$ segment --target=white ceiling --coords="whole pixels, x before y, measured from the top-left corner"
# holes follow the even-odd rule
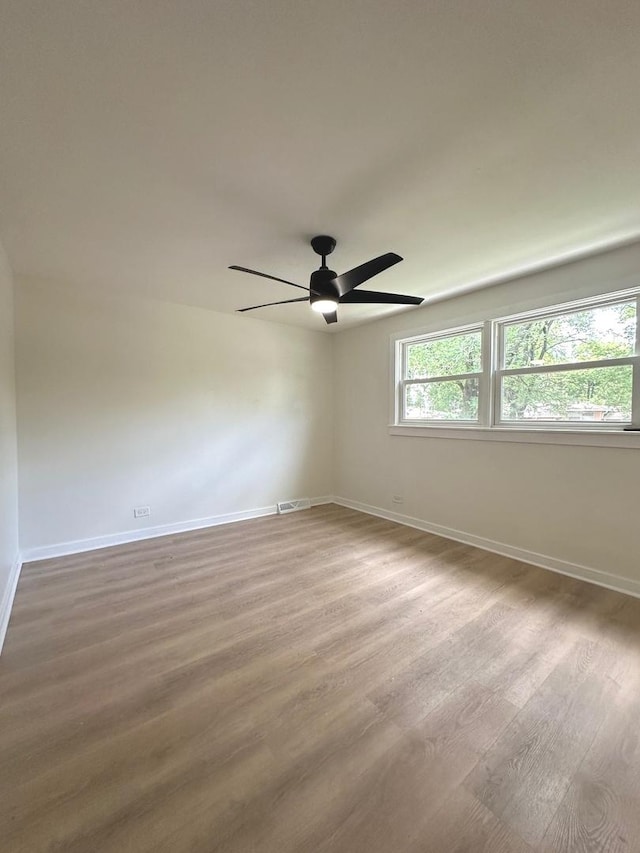
[[[257,302],[297,297],[299,291],[225,269],[233,262],[306,284],[317,259],[306,242],[315,233],[330,233],[339,240],[331,265],[340,273],[382,252],[397,251],[406,260],[365,286],[434,298],[549,260],[640,235],[640,2],[633,0],[264,0],[16,0],[2,4],[0,15],[0,232],[15,272],[93,287],[131,292],[228,311]],[[324,322],[304,304],[260,311],[252,315],[322,329]],[[340,310],[341,326],[389,313],[388,307],[345,306]]]

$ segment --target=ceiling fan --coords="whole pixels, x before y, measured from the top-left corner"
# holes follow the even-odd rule
[[[423,302],[423,298],[382,292],[355,290],[359,285],[401,261],[402,257],[392,252],[381,255],[339,276],[326,266],[326,257],[335,250],[336,240],[329,236],[316,236],[310,240],[313,250],[323,259],[320,268],[311,274],[310,286],[306,287],[271,275],[235,265],[228,268],[248,273],[290,285],[308,292],[308,296],[276,302],[272,302],[240,309],[239,313],[269,306],[302,302],[309,302],[313,310],[323,315],[327,324],[337,323],[337,306],[344,304],[386,304],[419,305]]]

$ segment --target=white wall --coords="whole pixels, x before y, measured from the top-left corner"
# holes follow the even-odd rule
[[[637,522],[637,505],[640,482],[640,450],[474,441],[389,435],[390,343],[391,333],[433,331],[616,289],[640,285],[640,244],[479,291],[343,332],[337,337],[334,357],[339,368],[335,378],[336,447],[334,495],[449,528],[640,582],[640,526]],[[401,507],[391,502],[392,494],[405,496]]]
[[[238,316],[150,300],[100,297],[80,290],[21,280],[17,284],[16,310],[21,542],[23,550],[270,506],[281,499],[330,495],[332,442],[331,338],[324,334]],[[150,505],[151,519],[133,520],[133,506]]]
[[[14,298],[12,277],[4,251],[0,243],[0,647],[2,642],[3,600],[5,605],[11,578],[11,571],[18,559],[18,502],[15,381],[14,364]]]

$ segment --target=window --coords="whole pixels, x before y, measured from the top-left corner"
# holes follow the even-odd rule
[[[482,381],[482,355],[483,329],[478,327],[438,336],[425,336],[401,341],[401,353],[402,369],[400,403],[400,418],[403,422],[426,421],[452,421],[474,423],[479,423],[479,404]]]
[[[640,426],[640,332],[637,321],[640,299],[640,289],[538,311],[435,334],[410,337],[396,341],[396,425],[441,425],[516,428],[615,430],[631,425]]]
[[[632,419],[632,393],[634,369],[637,365],[636,348],[637,300],[633,298],[617,302],[498,324],[500,361],[497,377],[499,422],[603,424],[630,424]]]

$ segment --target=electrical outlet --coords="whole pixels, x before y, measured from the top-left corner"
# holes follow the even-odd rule
[[[393,495],[392,498],[392,502],[396,504],[402,504],[404,499],[403,500],[403,496],[399,495]]]
[[[150,506],[140,506],[142,507],[137,507],[133,509],[134,518],[142,518],[150,516]]]

